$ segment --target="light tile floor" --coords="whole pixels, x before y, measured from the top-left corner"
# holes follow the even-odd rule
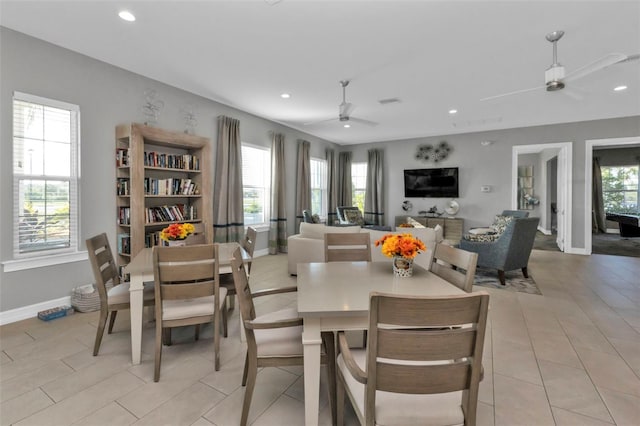
[[[632,257],[566,255],[547,251],[534,251],[528,268],[542,291],[542,296],[488,289],[491,294],[490,319],[484,357],[485,376],[479,397],[478,425],[640,425],[640,259]],[[192,329],[174,333],[175,344],[164,349],[160,383],[153,383],[153,323],[146,324],[143,341],[143,363],[131,366],[128,312],[121,312],[113,335],[105,335],[99,357],[91,356],[98,314],[79,314],[45,323],[34,318],[0,327],[0,425],[35,425],[238,425],[244,391],[240,385],[245,347],[239,340],[239,325],[237,308],[229,321],[229,337],[221,343],[221,371],[213,371],[212,327],[204,328],[200,342],[192,342]],[[260,371],[251,407],[250,422],[257,426],[303,425],[304,419],[302,367],[292,368],[265,368]],[[286,275],[286,255],[260,257],[254,261],[251,280],[253,289],[295,284],[295,278]],[[256,309],[262,313],[296,304],[295,293],[260,299]],[[322,375],[320,424],[330,425],[330,413],[326,396],[326,376]],[[354,413],[348,408],[346,424],[357,424]]]

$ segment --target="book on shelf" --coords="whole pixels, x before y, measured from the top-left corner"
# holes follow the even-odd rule
[[[197,193],[198,189],[197,184],[190,179],[169,178],[165,179],[160,179],[148,177],[144,177],[144,190],[146,195],[156,195],[160,196],[173,195],[193,195]]]
[[[118,224],[123,225],[130,225],[130,207],[119,207],[118,210],[119,210],[118,215]]]
[[[130,164],[129,150],[126,148],[117,148],[116,151],[116,166],[119,167],[128,167]]]
[[[126,233],[122,233],[117,235],[117,243],[118,253],[123,254],[130,254],[131,252],[130,241],[130,234]]]
[[[120,196],[129,196],[130,194],[130,179],[128,178],[118,178],[117,181],[117,195]]]
[[[198,171],[200,168],[199,160],[197,156],[189,154],[175,155],[151,151],[144,153],[144,165],[148,167],[168,168],[172,169],[191,170]]]
[[[176,204],[174,205],[165,205],[145,208],[145,222],[148,224],[159,222],[170,222],[191,221],[197,219],[197,213],[194,205]]]

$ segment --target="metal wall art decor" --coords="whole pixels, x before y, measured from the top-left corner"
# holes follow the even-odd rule
[[[194,106],[188,103],[184,108],[181,109],[185,123],[185,127],[184,132],[186,134],[195,134],[195,129],[198,123],[196,118]]]
[[[415,157],[417,160],[421,160],[427,162],[432,161],[436,163],[446,159],[453,150],[446,141],[442,141],[436,145],[420,145],[417,150]]]
[[[164,102],[157,98],[157,92],[152,89],[146,89],[144,92],[144,102],[142,106],[142,111],[145,117],[144,125],[152,125],[157,123],[159,113],[164,106]]]

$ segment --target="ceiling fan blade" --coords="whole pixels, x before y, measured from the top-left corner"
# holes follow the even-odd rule
[[[629,62],[640,59],[640,53],[636,54],[630,55],[627,55],[627,57],[625,59],[620,61],[621,63],[624,62]]]
[[[332,118],[328,119],[318,120],[315,121],[303,123],[304,126],[313,125],[337,120],[337,118]]]
[[[538,87],[519,90],[498,95],[487,97],[480,99],[480,101],[484,101],[491,100],[499,98],[513,95],[538,90],[543,90],[546,88],[543,86],[538,86]]]
[[[378,124],[379,123],[367,120],[354,117],[349,117],[349,121],[357,123],[362,124],[369,126],[377,126]]]
[[[576,90],[577,88],[573,86],[569,87],[566,87],[560,92],[577,101],[582,101],[584,98],[584,92],[581,90]]]
[[[575,70],[567,75],[562,81],[574,81],[581,78],[615,64],[624,61],[628,60],[629,57],[623,54],[619,53],[611,53],[593,62]]]

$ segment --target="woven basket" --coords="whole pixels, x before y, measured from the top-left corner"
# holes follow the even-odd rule
[[[71,304],[78,312],[92,312],[100,309],[100,297],[98,291],[93,284],[89,284],[72,289],[71,296]]]

